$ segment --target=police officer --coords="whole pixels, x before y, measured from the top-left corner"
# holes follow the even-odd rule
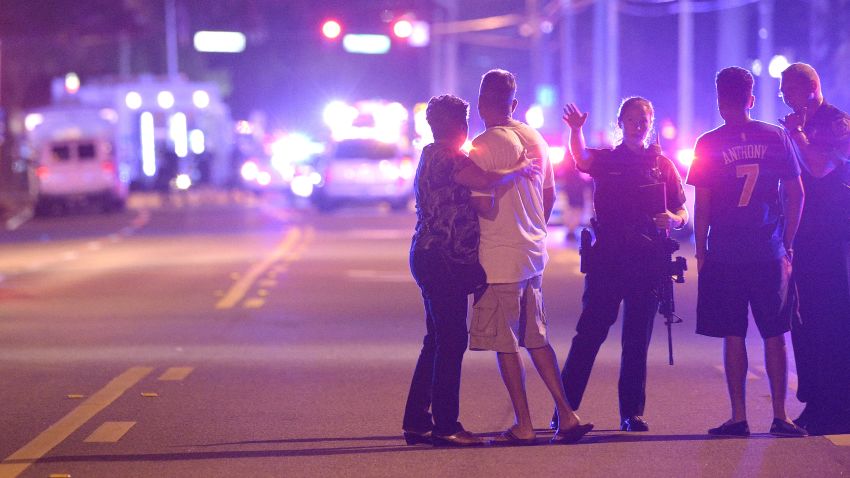
[[[614,149],[590,149],[586,147],[582,129],[587,117],[573,104],[565,106],[563,119],[571,130],[570,151],[578,170],[588,174],[594,179],[595,241],[591,251],[582,301],[583,310],[578,322],[570,351],[561,374],[570,406],[578,410],[596,355],[618,315],[620,303],[624,303],[621,365],[618,389],[622,431],[649,431],[644,417],[647,352],[655,316],[659,304],[657,292],[657,247],[660,231],[683,228],[688,220],[681,179],[673,163],[662,155],[657,145],[646,146],[655,113],[650,102],[642,97],[630,97],[622,102],[618,115],[618,125],[622,132],[622,142]],[[662,204],[655,212],[651,200],[654,191],[665,191],[653,202]]]
[[[850,433],[850,286],[850,164],[850,116],[824,100],[818,75],[814,68],[804,63],[793,63],[782,74],[780,90],[784,101],[793,111],[781,120],[799,153],[806,199],[798,234],[794,243],[793,268],[799,292],[801,323],[791,330],[799,381],[798,398],[807,404],[796,423],[813,435]]]

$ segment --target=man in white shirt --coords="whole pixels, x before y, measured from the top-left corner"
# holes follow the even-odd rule
[[[552,395],[562,421],[552,443],[571,443],[577,441],[592,428],[591,424],[581,425],[566,399],[555,354],[548,341],[542,294],[542,274],[547,260],[546,245],[547,223],[555,201],[554,176],[546,142],[536,130],[512,118],[513,111],[517,108],[515,76],[504,70],[490,70],[482,78],[477,107],[487,130],[474,139],[470,159],[486,171],[509,168],[525,150],[528,156],[541,160],[542,176],[516,178],[491,190],[473,192],[473,205],[479,213],[481,235],[479,247],[480,261],[487,275],[488,286],[485,292],[476,298],[470,330],[470,350],[492,350],[496,352],[500,371],[515,411],[516,423],[494,440],[492,444],[523,445],[535,444],[535,439],[525,389],[523,364],[518,352],[520,346],[527,349],[538,372]]]

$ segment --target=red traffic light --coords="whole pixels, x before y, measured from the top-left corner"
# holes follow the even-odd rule
[[[322,33],[326,38],[331,39],[335,39],[339,37],[342,32],[342,28],[339,22],[335,20],[328,20],[323,23],[322,28]]]

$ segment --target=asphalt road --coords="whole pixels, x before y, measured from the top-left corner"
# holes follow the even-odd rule
[[[127,212],[104,216],[81,210],[64,217],[35,218],[0,239],[0,477],[302,476],[850,476],[850,436],[779,439],[766,434],[772,418],[760,339],[751,332],[748,390],[749,421],[754,433],[749,439],[711,439],[705,432],[729,417],[719,341],[694,335],[695,273],[676,289],[679,310],[686,322],[674,327],[676,366],[667,366],[665,329],[658,318],[650,356],[647,411],[650,433],[619,433],[616,390],[620,334],[616,325],[600,353],[580,415],[598,427],[583,442],[570,446],[548,446],[546,426],[553,406],[538,376],[529,368],[527,387],[541,446],[463,450],[405,446],[399,430],[405,396],[424,330],[422,304],[407,267],[407,250],[414,220],[411,213],[392,213],[380,208],[351,208],[324,217],[277,199],[212,193],[177,197],[165,204],[157,196],[136,196]],[[488,437],[512,424],[511,408],[491,353],[467,352],[464,363],[460,418],[467,429]],[[545,285],[546,306],[556,352],[564,359],[580,308],[581,281],[575,244],[563,241],[563,231],[553,226]],[[793,395],[796,383],[792,361],[788,410],[795,417],[801,407]]]

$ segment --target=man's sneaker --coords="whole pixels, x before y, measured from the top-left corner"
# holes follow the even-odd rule
[[[774,418],[769,431],[770,434],[775,436],[792,437],[803,437],[808,436],[808,432],[804,429],[793,423],[776,418]]]
[[[746,420],[732,423],[730,422],[726,422],[715,428],[708,429],[708,433],[711,435],[722,436],[731,436],[746,437],[750,435],[750,431]]]
[[[640,432],[644,432],[649,431],[648,423],[646,421],[642,416],[632,416],[622,419],[621,424],[621,431]]]

